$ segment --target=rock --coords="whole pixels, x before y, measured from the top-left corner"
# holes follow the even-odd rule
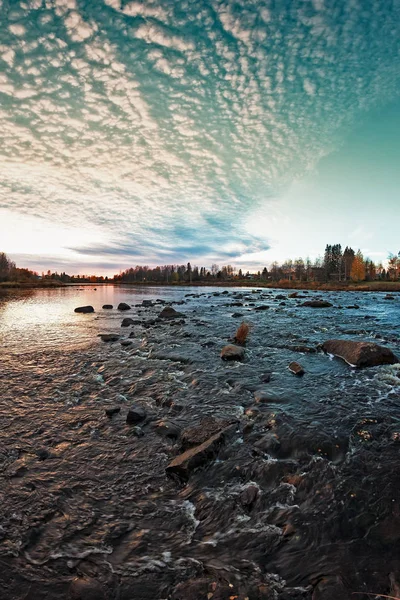
[[[204,442],[198,446],[191,448],[175,458],[174,460],[170,462],[166,469],[167,474],[174,474],[185,480],[187,480],[191,472],[209,460],[215,457],[219,447],[223,440],[223,432],[221,431],[212,436]]]
[[[335,339],[326,341],[322,345],[322,349],[327,353],[335,356],[341,358],[351,366],[360,368],[364,367],[375,366],[383,364],[395,364],[399,360],[390,349],[371,342],[355,341]]]
[[[288,367],[289,369],[294,375],[299,376],[303,376],[305,372],[303,368],[298,362],[294,361],[290,363]]]
[[[265,383],[269,383],[271,380],[271,376],[273,375],[269,372],[265,372],[267,373],[263,373],[260,377],[261,381]]]
[[[117,309],[121,311],[123,311],[130,310],[131,308],[129,305],[123,302],[122,302],[118,305]]]
[[[243,313],[240,313],[236,312],[231,315],[234,318],[239,318],[243,316]]]
[[[119,339],[119,335],[117,334],[110,333],[107,333],[103,334],[98,334],[102,341],[107,342],[111,342],[118,341]]]
[[[327,301],[319,300],[310,300],[302,303],[301,306],[307,307],[318,308],[326,308],[331,307],[334,305],[333,304]]]
[[[254,392],[255,403],[279,403],[287,401],[280,393],[276,393],[265,389],[259,389]]]
[[[259,490],[259,489],[256,485],[250,484],[252,485],[249,485],[241,492],[240,497],[240,501],[242,505],[243,506],[250,509],[254,504],[258,496]]]
[[[177,311],[173,308],[169,306],[168,306],[164,308],[158,316],[158,318],[167,319],[180,318],[184,316],[183,313],[181,313]]]
[[[259,305],[261,306],[257,306],[252,310],[261,311],[268,310],[270,307],[266,305]]]
[[[176,439],[180,437],[181,432],[181,428],[173,422],[169,421],[161,420],[154,423],[154,427],[157,434],[164,436],[163,437]]]
[[[278,300],[286,300],[286,296],[282,294],[279,294],[275,296],[275,299]]]
[[[106,596],[104,590],[102,586],[99,582],[92,578],[77,578],[72,581],[69,590],[69,598],[72,600],[105,600]]]
[[[135,321],[131,318],[124,318],[121,323],[121,327],[127,327],[135,324]]]
[[[202,444],[213,435],[225,428],[229,425],[230,422],[218,420],[212,417],[206,417],[201,420],[199,424],[191,427],[185,428],[181,437],[181,446],[183,450]]]
[[[288,345],[286,348],[295,352],[304,353],[316,353],[317,349],[313,347],[306,346],[300,345]]]
[[[93,306],[81,306],[83,307],[78,307],[74,309],[74,312],[79,313],[93,313],[94,311],[94,310]]]
[[[101,307],[106,310],[110,310],[113,309],[113,305],[106,304]]]
[[[386,300],[395,300],[395,296],[391,294],[387,294],[384,298]]]
[[[147,414],[145,409],[139,406],[135,405],[132,405],[127,414],[126,421],[129,424],[135,424],[140,422],[146,419]]]
[[[153,301],[151,300],[143,300],[142,302],[142,306],[145,307],[150,307],[154,306]]]
[[[289,298],[297,298],[298,296],[298,292],[293,292],[289,294],[288,297]]]
[[[111,417],[116,414],[120,412],[121,408],[118,406],[113,406],[105,409],[105,412],[108,417]]]
[[[359,305],[355,304],[354,305],[350,305],[345,308],[349,309],[359,309],[360,307]]]
[[[270,453],[279,450],[280,446],[280,442],[276,434],[272,433],[267,433],[260,438],[254,445],[256,449],[261,451],[264,453]]]
[[[121,341],[121,346],[126,347],[130,346],[134,343],[131,340],[127,339]]]
[[[220,355],[222,360],[230,361],[233,360],[243,360],[244,356],[245,356],[245,352],[244,348],[234,345],[231,344],[226,346],[221,350],[221,354]]]

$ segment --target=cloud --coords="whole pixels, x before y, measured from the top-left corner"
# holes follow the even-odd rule
[[[17,10],[2,5],[0,43],[0,205],[14,215],[44,219],[56,229],[93,230],[93,239],[59,239],[59,255],[68,252],[72,264],[107,256],[109,260],[178,261],[191,257],[201,260],[234,260],[266,250],[271,244],[270,228],[251,234],[245,226],[252,214],[268,213],[273,199],[332,150],[344,130],[370,108],[398,93],[397,46],[400,18],[398,8],[387,9],[377,0],[359,6],[315,0],[278,3],[222,0],[125,2],[107,0],[96,2],[69,0],[31,0]]]

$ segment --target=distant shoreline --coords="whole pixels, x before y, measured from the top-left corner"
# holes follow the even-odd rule
[[[158,282],[113,282],[113,281],[93,283],[65,283],[53,281],[47,282],[0,282],[0,289],[52,289],[70,287],[106,286],[107,285],[141,287],[145,286],[154,287],[226,287],[233,287],[294,290],[317,291],[321,292],[328,291],[373,292],[400,292],[400,282],[382,281],[375,281],[355,283],[350,283],[332,282],[328,283],[304,282],[266,282],[254,280],[250,281],[221,281],[199,282],[162,283]]]

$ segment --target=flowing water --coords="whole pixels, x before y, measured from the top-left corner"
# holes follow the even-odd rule
[[[399,469],[400,433],[400,364],[356,370],[318,350],[325,339],[340,337],[378,342],[400,355],[400,294],[390,301],[381,293],[328,292],[323,295],[335,306],[323,309],[302,307],[303,298],[287,298],[288,291],[239,289],[87,286],[48,290],[13,291],[0,297],[0,458],[1,470],[0,541],[0,600],[106,599],[127,600],[194,599],[339,600],[374,597],[352,593],[398,594],[400,582],[400,492]],[[166,466],[183,451],[194,427],[200,441],[212,436],[221,427],[226,431],[220,445],[183,479],[167,473]],[[221,361],[220,350],[231,339],[242,320],[251,325],[244,362]],[[128,410],[133,404],[146,409],[147,417],[135,426],[125,423]],[[169,321],[156,319],[164,302],[171,303],[184,317]],[[295,359],[306,369],[302,379],[291,374],[287,365]],[[75,306],[94,305],[94,314],[74,314]],[[97,334],[117,333],[121,339],[106,343]],[[115,309],[122,300],[133,308],[123,313]],[[117,406],[121,411],[108,418],[104,409]],[[123,317],[132,317],[134,325],[121,327]],[[142,307],[142,300],[154,300],[154,306]],[[318,296],[317,292],[300,293],[309,299]],[[102,310],[103,304],[114,304],[113,310]]]

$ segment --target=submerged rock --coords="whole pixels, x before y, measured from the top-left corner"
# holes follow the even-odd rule
[[[371,342],[355,341],[335,339],[326,341],[322,345],[322,349],[327,353],[342,359],[350,365],[359,368],[384,364],[395,364],[399,360],[390,349]]]
[[[224,347],[221,351],[221,355],[220,355],[222,359],[227,361],[234,360],[243,360],[243,359],[245,355],[245,351],[242,347],[231,344]]]
[[[83,307],[78,307],[74,309],[74,312],[79,313],[91,313],[95,312],[93,306],[81,306]]]
[[[294,375],[299,376],[303,376],[305,372],[303,368],[298,362],[294,361],[290,363],[288,367],[289,369]]]
[[[123,302],[122,302],[118,305],[117,309],[121,311],[123,311],[130,310],[131,308],[129,305]]]
[[[160,318],[165,319],[180,318],[184,316],[183,313],[181,313],[177,311],[173,308],[169,306],[168,306],[164,308],[158,316]]]
[[[126,421],[129,424],[135,424],[145,420],[145,419],[147,415],[146,410],[140,406],[136,405],[132,405],[127,414]]]
[[[99,337],[105,342],[112,342],[117,341],[119,340],[119,336],[118,334],[110,333],[107,333],[103,334],[99,334]]]
[[[334,305],[333,304],[327,301],[319,300],[310,300],[302,303],[301,306],[305,307],[322,308],[326,308],[331,307]]]
[[[124,318],[121,323],[121,327],[127,327],[135,324],[135,321],[131,318]]]

